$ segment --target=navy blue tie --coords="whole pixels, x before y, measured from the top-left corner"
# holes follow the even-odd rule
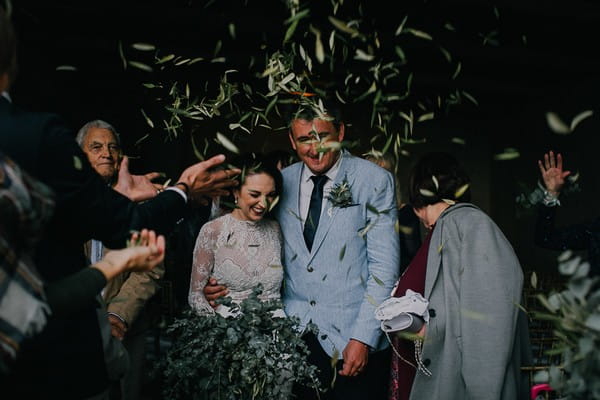
[[[320,175],[316,176],[312,176],[311,179],[314,185],[312,192],[308,213],[305,223],[303,233],[306,245],[309,251],[311,250],[315,234],[317,230],[321,212],[323,196],[323,188],[328,179],[327,175]]]

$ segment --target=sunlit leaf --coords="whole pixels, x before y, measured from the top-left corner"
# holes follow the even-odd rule
[[[368,54],[362,50],[360,49],[356,49],[355,55],[354,59],[362,61],[372,61],[374,58],[374,56],[370,54]]]
[[[512,160],[520,157],[520,154],[516,149],[512,148],[507,148],[502,152],[494,155],[494,159],[496,160],[503,161]]]
[[[235,24],[231,23],[229,23],[228,26],[228,30],[230,35],[232,39],[235,39],[236,37],[236,28]]]
[[[144,117],[145,120],[148,125],[152,128],[154,128],[154,124],[153,122],[147,115],[143,109],[141,109],[141,112]]]
[[[338,29],[353,36],[355,36],[359,35],[359,32],[355,29],[350,27],[344,22],[338,19],[331,16],[329,16],[329,21]]]
[[[148,72],[152,72],[154,70],[148,65],[137,61],[131,60],[127,62],[129,63],[127,64],[135,68]]]
[[[430,191],[431,190],[423,189],[419,189],[420,194],[426,197],[434,197],[435,195],[436,194]]]
[[[432,40],[432,36],[427,33],[426,32],[410,28],[407,28],[405,31],[417,37],[428,40]]]
[[[435,187],[437,191],[438,189],[439,191],[439,183],[436,177],[434,176],[436,175],[432,175],[432,180]]]
[[[407,21],[408,15],[406,15],[401,22],[395,32],[395,36],[397,36],[401,34],[404,28],[404,26]]]
[[[454,195],[455,198],[458,199],[466,192],[470,185],[469,183],[463,185],[457,189]]]
[[[534,270],[531,274],[530,280],[532,288],[537,289],[538,282],[537,275],[535,271]]]
[[[589,110],[582,112],[573,118],[570,125],[570,130],[573,131],[578,124],[584,120],[592,116],[593,115],[593,111]]]
[[[417,120],[418,122],[422,122],[428,120],[430,120],[434,118],[434,113],[432,112],[421,115]]]
[[[552,112],[546,112],[546,118],[548,125],[552,131],[558,134],[567,134],[572,133],[570,129],[560,118],[556,113]]]
[[[219,132],[217,132],[216,135],[217,141],[224,147],[228,150],[236,154],[239,154],[240,152],[236,145],[231,142],[228,138]]]
[[[466,143],[464,139],[457,137],[453,137],[451,140],[451,142],[462,145],[465,145]]]
[[[157,48],[153,45],[148,43],[134,43],[130,46],[133,48],[140,51],[152,51],[156,49]]]

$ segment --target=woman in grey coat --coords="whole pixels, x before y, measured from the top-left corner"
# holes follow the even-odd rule
[[[422,339],[413,344],[411,340],[395,339],[395,350],[390,391],[390,399],[410,399],[513,400],[518,398],[520,366],[519,313],[523,283],[523,274],[518,260],[509,242],[494,222],[477,207],[467,202],[470,196],[469,179],[455,159],[447,153],[431,153],[422,157],[410,173],[409,197],[417,215],[430,232],[418,254],[400,279],[394,296],[403,296],[408,288],[421,293],[429,302],[429,321],[419,333]]]

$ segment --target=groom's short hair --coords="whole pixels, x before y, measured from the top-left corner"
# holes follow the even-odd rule
[[[311,121],[321,117],[323,113],[332,118],[331,120],[336,130],[339,130],[340,126],[343,122],[342,110],[339,103],[323,97],[312,96],[308,97],[304,97],[301,95],[297,95],[299,98],[292,101],[285,105],[282,114],[290,129],[293,120],[300,119]],[[323,105],[322,110],[319,106],[319,103]]]

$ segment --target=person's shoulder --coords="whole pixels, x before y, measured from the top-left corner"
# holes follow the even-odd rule
[[[282,175],[284,178],[293,176],[294,174],[298,173],[301,169],[303,165],[303,161],[298,161],[288,166],[281,170]]]
[[[348,164],[353,171],[352,175],[359,179],[369,182],[378,183],[383,180],[393,180],[393,175],[388,171],[372,162],[348,153],[344,155],[344,159],[343,162]],[[347,166],[345,170],[348,170]]]

